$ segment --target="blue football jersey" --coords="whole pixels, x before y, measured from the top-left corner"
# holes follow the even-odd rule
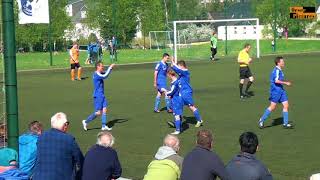
[[[94,88],[93,93],[93,97],[104,97],[104,79],[106,79],[110,74],[112,70],[113,69],[109,67],[105,73],[102,73],[95,71],[93,75],[93,82]]]
[[[181,84],[181,83],[179,79],[176,80],[172,82],[171,81],[170,91],[167,92],[167,96],[169,96],[173,98],[181,96],[180,94]]]
[[[155,68],[155,72],[156,71],[158,72],[157,77],[157,83],[160,84],[166,84],[167,75],[168,67],[167,63],[165,63],[161,61],[159,62],[158,62]]]
[[[190,83],[190,74],[189,70],[185,69],[187,70],[180,69],[177,65],[175,65],[171,68],[179,75],[179,80],[181,84],[181,93],[189,93],[193,91],[191,86]]]
[[[284,89],[282,84],[276,83],[277,80],[284,81],[284,74],[282,70],[278,67],[276,66],[273,70],[270,76],[270,81],[271,87],[270,85],[270,90],[271,94],[273,92],[283,91]]]

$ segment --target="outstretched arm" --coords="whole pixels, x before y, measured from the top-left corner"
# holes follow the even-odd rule
[[[112,70],[115,65],[116,64],[111,64],[107,70],[104,74],[102,74],[99,72],[97,72],[97,75],[101,78],[105,79],[110,75]]]
[[[171,60],[171,64],[172,70],[176,72],[176,73],[180,75],[181,74],[183,74],[184,70],[179,67],[175,61],[175,60],[172,56]]]

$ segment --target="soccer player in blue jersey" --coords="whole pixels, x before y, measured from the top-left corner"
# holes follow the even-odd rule
[[[289,108],[288,98],[285,90],[283,86],[284,85],[291,86],[291,82],[289,81],[285,81],[284,76],[284,74],[282,70],[283,69],[285,65],[284,58],[282,57],[276,57],[275,60],[276,67],[273,70],[270,76],[270,81],[271,85],[270,90],[270,96],[269,101],[270,99],[270,105],[265,111],[262,117],[260,118],[259,123],[259,127],[262,128],[264,127],[264,121],[268,118],[270,114],[276,107],[277,103],[282,103],[283,107],[283,127],[286,128],[292,128],[292,126],[289,122],[288,113],[288,106]]]
[[[107,70],[108,71],[104,71],[104,66],[102,62],[97,62],[96,65],[96,70],[93,75],[93,86],[94,84],[93,98],[95,110],[95,112],[90,115],[89,115],[87,119],[82,121],[83,126],[84,130],[87,130],[87,125],[96,118],[96,117],[101,115],[102,126],[101,130],[112,130],[112,128],[107,126],[107,111],[108,103],[104,93],[104,79],[108,78],[115,64],[111,64]]]
[[[157,90],[157,95],[155,100],[154,111],[154,112],[158,113],[160,112],[159,107],[162,94],[163,95],[165,95],[165,93],[167,85],[167,74],[169,66],[168,67],[167,61],[168,61],[170,57],[168,53],[164,53],[161,61],[157,63],[154,73],[154,86]],[[170,104],[170,98],[166,96],[165,98],[167,110],[167,112],[172,113],[171,107]]]
[[[179,75],[179,79],[181,84],[181,90],[180,90],[182,98],[184,105],[188,106],[193,113],[197,121],[197,123],[195,126],[195,127],[199,127],[201,126],[203,122],[198,109],[197,108],[194,104],[193,97],[193,90],[190,84],[190,73],[188,69],[184,60],[179,60],[176,64],[173,58],[171,61],[172,69]]]
[[[171,85],[171,87],[169,91],[166,91],[166,96],[171,97],[172,103],[172,108],[175,122],[175,126],[176,130],[172,133],[171,134],[175,135],[180,134],[181,130],[181,117],[183,113],[183,101],[180,93],[181,91],[181,83],[179,79],[176,76],[175,72],[171,70],[169,70],[167,74],[168,74],[168,77],[172,80]]]

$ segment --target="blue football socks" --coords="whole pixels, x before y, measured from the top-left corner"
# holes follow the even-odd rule
[[[264,122],[269,116],[271,113],[271,111],[267,108],[264,113],[262,117],[261,118],[260,122]]]
[[[197,109],[193,112],[195,117],[197,121],[201,121],[202,120],[198,109]]]
[[[175,120],[175,123],[176,131],[180,131],[181,129],[181,120],[179,119],[180,120]]]
[[[101,120],[102,122],[102,126],[105,126],[107,122],[107,115],[104,111],[102,114]]]
[[[169,97],[165,97],[166,104],[167,110],[171,110],[171,99]]]
[[[95,119],[96,117],[96,113],[95,112],[91,114],[90,114],[86,120],[85,122],[88,123]]]
[[[154,110],[156,111],[159,110],[160,100],[161,100],[160,97],[157,96],[155,100]]]
[[[288,120],[289,116],[288,118],[288,112],[284,112],[283,110],[283,125],[287,125],[289,122],[289,118]]]

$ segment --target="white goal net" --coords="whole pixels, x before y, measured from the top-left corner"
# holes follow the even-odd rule
[[[172,31],[150,31],[149,34],[149,39],[150,49],[164,50],[166,49],[170,51],[174,50],[173,49],[174,36],[174,32]],[[186,35],[181,31],[177,31],[177,48],[186,47],[189,45],[186,40]]]
[[[220,58],[223,56],[237,56],[238,52],[243,49],[244,44],[249,43],[252,48],[250,56],[260,58],[260,46],[259,41],[262,36],[261,29],[258,18],[252,18],[248,19],[231,19],[209,20],[193,20],[173,21],[173,48],[175,59],[196,60],[208,60],[211,55],[211,51],[210,50],[211,46],[210,39],[214,31],[218,39],[217,48],[218,50],[217,57]],[[183,43],[181,43],[181,37],[183,37]]]

